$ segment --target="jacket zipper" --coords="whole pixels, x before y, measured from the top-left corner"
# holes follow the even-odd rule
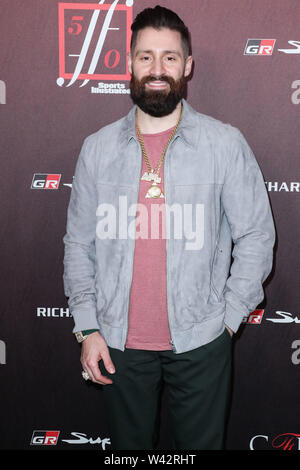
[[[176,353],[176,349],[172,336],[172,330],[169,312],[169,297],[168,293],[169,289],[168,274],[169,260],[168,251],[168,241],[166,238],[166,274],[167,280],[166,278],[167,292],[167,312],[169,325],[170,333],[171,337],[170,344],[174,353]],[[166,182],[170,180],[170,178],[168,178],[166,168],[169,172],[169,167],[167,164],[168,160],[169,150],[173,143],[176,137],[176,135],[175,135],[172,140],[169,144],[165,157],[164,166],[164,185],[165,205],[167,205],[167,189],[168,183]]]
[[[125,335],[123,341],[123,348],[125,351],[125,347],[128,333],[129,321],[129,315],[130,299],[132,283],[133,273],[134,256],[135,252],[135,238],[134,236],[134,240],[133,249],[131,263],[131,275],[130,279],[128,292],[127,309],[127,313],[125,329]],[[139,184],[142,166],[142,152],[139,144],[140,155],[140,159],[138,177],[137,193],[136,198],[136,204],[138,204],[139,188]],[[136,224],[135,226],[135,231],[136,229]]]
[[[218,300],[219,302],[220,300],[219,295],[214,284],[213,279],[213,271],[216,258],[218,252],[222,252],[223,251],[219,248],[220,230],[220,225],[219,223],[218,231],[218,235],[215,246],[214,254],[211,266],[211,271],[210,284],[212,289],[216,296]]]

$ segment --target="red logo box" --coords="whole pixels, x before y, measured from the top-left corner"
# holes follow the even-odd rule
[[[33,432],[31,440],[30,445],[55,445],[57,444],[60,431],[39,431],[39,430]]]
[[[130,51],[131,28],[132,18],[132,7],[125,4],[118,5],[116,0],[109,4],[60,3],[58,7],[59,41],[59,76],[57,83],[61,86],[66,78],[71,80],[69,86],[77,80],[130,80],[127,62],[127,55]]]
[[[245,48],[244,55],[265,55],[269,56],[272,55],[274,48],[276,39],[248,39],[247,43]]]
[[[251,312],[246,321],[246,323],[251,324],[259,324],[261,323],[264,312],[264,310],[258,309]]]
[[[61,177],[61,174],[34,174],[33,181],[32,179],[31,189],[41,189],[54,190],[58,189]]]

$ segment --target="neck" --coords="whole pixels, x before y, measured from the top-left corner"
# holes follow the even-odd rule
[[[148,134],[152,134],[162,132],[169,129],[173,127],[177,124],[181,111],[181,102],[179,102],[174,111],[170,114],[166,116],[160,117],[154,117],[148,114],[143,111],[137,106],[137,112],[136,117],[139,128],[142,133]]]

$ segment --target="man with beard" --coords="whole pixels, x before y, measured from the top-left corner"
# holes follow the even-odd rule
[[[271,270],[274,239],[274,227],[263,178],[253,154],[240,132],[236,128],[194,111],[183,97],[192,66],[189,32],[179,17],[168,9],[157,6],[143,11],[137,16],[132,26],[131,51],[128,64],[132,77],[130,85],[132,99],[135,105],[126,117],[105,127],[85,140],[77,165],[68,212],[67,232],[65,236],[65,290],[75,323],[74,332],[82,344],[81,359],[84,378],[102,384],[113,449],[154,449],[158,438],[161,395],[164,386],[167,394],[173,449],[221,449],[224,445],[224,432],[230,392],[232,334],[237,331],[243,319],[263,298],[262,284]],[[135,237],[128,237],[128,220],[124,223],[124,200],[135,224]],[[103,208],[113,207],[119,226],[111,228]],[[190,209],[188,220],[181,218]],[[193,245],[192,235],[199,240]]]

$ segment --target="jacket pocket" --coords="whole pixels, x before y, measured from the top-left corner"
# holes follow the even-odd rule
[[[231,261],[231,251],[227,249],[226,250],[219,245],[217,245],[216,248],[212,267],[211,282],[211,291],[214,295],[217,301],[221,302],[223,298],[223,294],[229,274],[229,272]]]

